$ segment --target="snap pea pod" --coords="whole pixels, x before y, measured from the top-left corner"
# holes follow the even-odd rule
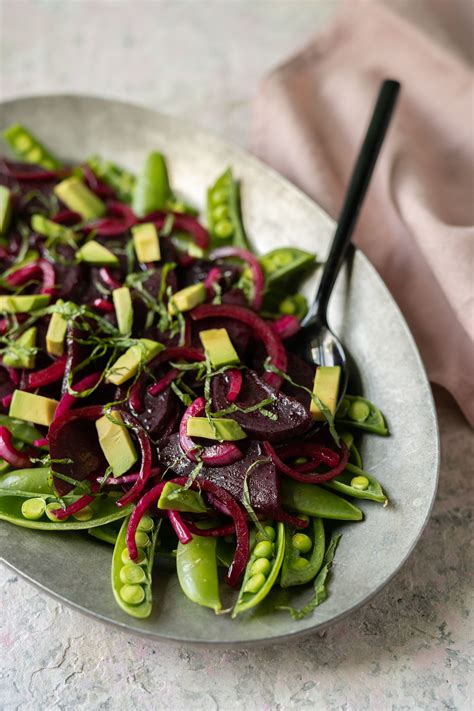
[[[152,574],[156,543],[162,520],[160,519],[155,520],[148,517],[143,517],[147,523],[151,521],[153,525],[150,531],[141,530],[139,523],[140,542],[142,547],[138,549],[138,558],[136,564],[129,559],[126,541],[126,535],[129,517],[124,520],[115,543],[112,561],[111,574],[112,591],[119,607],[131,616],[138,618],[147,618],[151,614],[152,606]],[[146,538],[147,545],[142,545]]]
[[[26,162],[38,165],[47,170],[53,170],[61,167],[61,164],[30,131],[20,124],[16,123],[8,127],[3,133],[5,139],[17,156]]]
[[[178,485],[171,482],[167,482],[164,487],[157,504],[159,509],[174,510],[181,512],[206,513],[208,509],[207,508],[200,492],[189,489],[185,489]]]
[[[176,567],[178,579],[183,593],[193,602],[205,607],[213,609],[216,613],[220,611],[222,607],[220,600],[216,548],[217,543],[216,538],[193,535],[192,539],[188,544],[177,543]]]
[[[246,568],[242,585],[236,603],[232,612],[232,618],[256,606],[267,596],[277,580],[282,564],[285,552],[285,531],[283,523],[278,523],[276,535],[273,526],[266,526],[265,531],[268,536],[276,539],[275,543],[265,539],[259,541],[257,536],[257,542],[253,550]]]
[[[325,536],[323,520],[314,516],[304,534],[285,523],[285,549],[280,580],[280,585],[284,588],[307,583],[313,579],[319,571],[323,562],[325,550]]]
[[[41,439],[43,436],[39,430],[30,423],[12,418],[8,415],[0,414],[0,425],[6,427],[10,432],[14,438],[30,445],[36,440]]]
[[[283,315],[292,315],[301,320],[306,315],[308,308],[307,299],[301,294],[290,294],[289,296],[287,291],[283,291],[272,288],[271,290],[265,292],[262,311],[262,316],[266,318],[274,318]]]
[[[359,521],[363,519],[363,514],[361,510],[348,501],[317,485],[309,484],[287,479],[282,479],[281,484],[281,488],[282,502],[285,507],[297,512],[312,516],[330,519]]]
[[[161,153],[153,152],[148,155],[142,170],[138,176],[133,190],[132,203],[133,210],[138,217],[142,217],[156,210],[161,210],[165,209],[167,202],[172,195],[169,183],[168,173],[165,158]]]
[[[88,529],[88,534],[93,537],[101,541],[109,544],[114,546],[116,542],[118,536],[118,532],[111,524],[106,524],[98,527]]]
[[[284,247],[282,248],[277,248],[263,255],[259,260],[265,275],[265,284],[267,289],[280,286],[288,280],[292,280],[300,276],[312,266],[315,262],[315,255],[295,247]]]
[[[0,475],[3,474],[11,469],[11,465],[5,460],[0,458]],[[0,480],[1,482],[1,477]]]
[[[132,197],[135,186],[136,180],[135,176],[128,171],[110,161],[104,160],[98,156],[92,156],[85,162],[102,181],[116,192],[119,199],[124,202],[129,203],[132,201]]]
[[[383,490],[379,482],[374,477],[355,465],[348,464],[344,472],[334,479],[324,484],[325,487],[355,498],[373,500],[384,504],[388,504],[388,499]]]
[[[11,492],[0,496],[0,520],[4,520],[17,526],[40,530],[58,531],[66,531],[87,529],[106,524],[124,517],[130,512],[133,506],[131,505],[122,509],[117,508],[116,502],[120,495],[110,495],[106,498],[98,497],[90,506],[92,517],[87,520],[77,520],[74,516],[61,520],[50,520],[43,514],[39,520],[33,520],[25,517],[22,512],[22,505],[33,498],[37,500],[42,499],[46,504],[57,503],[57,508],[61,508],[61,503],[54,495],[42,494],[37,498],[30,495],[23,495],[19,492]],[[67,504],[73,501],[78,497],[62,497]]]
[[[346,431],[340,433],[340,436],[346,445],[349,451],[349,461],[354,464],[359,468],[363,468],[362,458],[360,453],[354,442],[354,435],[350,432]]]
[[[38,495],[47,494],[53,495],[52,484],[52,479],[49,467],[39,467],[35,468],[30,468],[8,471],[0,476],[0,494],[6,495],[10,492],[22,492],[27,495],[30,494]]]
[[[216,181],[212,187],[208,189],[207,198],[207,215],[208,227],[211,237],[211,241],[214,246],[225,244],[232,244],[240,248],[249,249],[249,246],[243,223],[241,210],[240,183],[233,178],[232,170],[228,168]]]
[[[383,436],[387,436],[389,432],[382,413],[372,402],[367,399],[360,396],[356,396],[346,395],[343,400],[336,414],[336,422],[343,425],[360,429]]]

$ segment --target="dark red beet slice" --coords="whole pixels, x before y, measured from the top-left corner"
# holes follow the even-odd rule
[[[179,400],[169,387],[156,396],[152,396],[145,391],[143,399],[144,408],[143,412],[136,415],[141,424],[152,439],[168,436],[176,427],[180,414],[180,409]]]
[[[103,475],[108,465],[99,444],[95,422],[84,419],[74,419],[57,428],[50,430],[49,441],[50,456],[53,461],[52,467],[57,472],[80,481]],[[74,488],[74,486],[54,476],[54,486],[59,495],[65,495]],[[71,459],[74,463],[58,463],[57,460]]]
[[[297,383],[311,390],[312,392],[315,372],[315,367],[310,367],[303,359],[287,350],[288,364],[287,374]],[[297,399],[307,410],[310,406],[310,394],[300,388],[294,386],[287,381],[283,381],[282,390],[285,394]]]
[[[244,453],[243,459],[230,465],[221,467],[204,467],[201,471],[199,477],[213,482],[233,495],[236,500],[242,503],[244,492],[244,482],[250,467],[258,460],[265,460],[252,468],[247,479],[251,504],[255,511],[271,519],[279,519],[281,512],[281,508],[278,477],[275,467],[264,451],[263,447],[259,442],[251,441],[245,441],[239,445]],[[189,461],[183,453],[179,443],[178,434],[173,434],[159,451],[159,460],[162,465],[171,468],[173,472],[179,476],[189,476],[196,465]]]
[[[235,404],[243,408],[247,408],[260,402],[270,397],[276,397],[276,401],[272,405],[265,406],[267,410],[276,415],[277,419],[273,420],[258,411],[247,413],[237,412],[226,415],[239,423],[244,429],[248,435],[256,439],[274,442],[282,442],[305,433],[311,427],[312,419],[308,410],[297,400],[282,393],[277,393],[252,370],[243,371],[243,383],[238,397]],[[214,412],[228,407],[227,394],[229,387],[228,377],[224,374],[215,376],[212,380],[211,390]]]

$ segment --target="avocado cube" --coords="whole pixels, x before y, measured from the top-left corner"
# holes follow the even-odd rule
[[[35,351],[37,328],[32,327],[27,330],[4,352],[3,363],[8,366],[14,368],[19,368],[30,369],[34,368],[36,351]]]
[[[35,394],[19,390],[15,390],[10,404],[9,415],[11,417],[41,425],[49,426],[53,420],[56,409],[59,403],[55,400]]]
[[[128,430],[123,423],[120,413],[116,411],[112,411],[111,416],[116,422],[112,422],[107,416],[103,416],[96,421],[96,427],[99,439],[99,443],[106,458],[112,469],[114,477],[119,477],[130,469],[137,460],[138,456]]]
[[[129,348],[126,352],[122,354],[109,370],[105,378],[106,382],[117,385],[121,385],[136,374],[140,365],[148,362],[154,358],[164,347],[161,343],[148,339],[139,339],[137,343]]]
[[[144,263],[149,262],[160,261],[161,257],[159,238],[155,225],[152,223],[144,223],[132,227],[133,243],[138,261]]]
[[[183,487],[172,482],[167,482],[163,489],[157,504],[158,509],[170,510],[174,510],[182,512],[207,513],[208,509],[200,493],[191,489],[184,489]]]
[[[233,346],[227,331],[224,327],[220,329],[212,329],[201,331],[199,334],[201,342],[211,362],[212,366],[216,369],[226,365],[230,365],[239,363],[239,357]]]
[[[67,321],[62,314],[55,312],[52,315],[48,325],[46,336],[46,345],[47,351],[50,355],[61,356],[64,354],[64,348],[67,325]],[[58,299],[57,304],[60,305],[64,302]]]
[[[118,257],[105,247],[92,239],[84,244],[81,248],[76,251],[76,260],[89,263],[93,265],[115,266],[119,265]]]
[[[192,309],[206,300],[207,292],[203,283],[198,283],[187,287],[173,294],[168,304],[168,311],[170,315],[174,315],[178,312],[184,312]]]
[[[341,371],[340,366],[319,366],[316,371],[313,389],[313,394],[317,396],[322,403],[329,409],[333,416],[336,410]],[[310,411],[314,419],[318,421],[326,420],[324,414],[312,399],[310,407]]]
[[[132,330],[133,320],[133,309],[130,291],[128,287],[120,287],[112,291],[112,296],[119,330],[121,334],[126,335],[130,334]]]
[[[10,223],[11,215],[11,191],[6,186],[0,185],[0,234],[4,234],[8,229]]]
[[[199,437],[221,441],[235,441],[245,439],[247,436],[238,423],[233,420],[224,418],[213,418],[212,425],[206,417],[190,417],[187,422],[187,435],[191,437]]]
[[[36,294],[32,295],[20,295],[16,296],[4,295],[0,296],[0,312],[12,314],[19,313],[30,313],[39,308],[47,306],[50,299],[50,295],[42,294]]]
[[[56,195],[67,208],[79,214],[83,220],[90,220],[102,217],[106,211],[106,206],[87,186],[78,176],[73,176],[64,180],[55,186],[54,191]]]

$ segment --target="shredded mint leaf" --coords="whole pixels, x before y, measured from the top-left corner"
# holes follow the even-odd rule
[[[250,465],[246,471],[243,484],[243,493],[242,502],[250,518],[259,532],[265,539],[270,540],[255,512],[251,504],[250,497],[250,493],[248,483],[248,479],[252,472],[261,464],[271,462],[270,458],[266,457],[267,458],[258,459]]]
[[[315,578],[314,583],[314,595],[305,606],[300,609],[295,608],[291,606],[277,606],[276,609],[281,610],[285,610],[290,613],[294,620],[300,620],[308,615],[320,604],[326,599],[327,595],[326,581],[334,559],[335,554],[341,535],[339,534],[332,537],[325,554],[323,565],[321,569]]]

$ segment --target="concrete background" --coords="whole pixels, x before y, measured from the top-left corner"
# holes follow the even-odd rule
[[[440,490],[430,522],[416,550],[404,569],[371,604],[321,634],[290,644],[245,650],[210,650],[157,644],[125,635],[69,610],[0,566],[0,708],[6,710],[107,709],[239,709],[264,711],[294,709],[388,710],[472,708],[472,689],[469,685],[472,594],[472,556],[469,551],[472,492],[468,485],[474,454],[473,435],[449,396],[436,388],[443,451]],[[129,99],[190,120],[243,145],[247,145],[251,102],[263,74],[296,50],[339,9],[340,0],[221,2],[198,0],[158,2],[12,0],[0,2],[0,92],[2,100],[35,93],[78,92]],[[386,0],[393,7],[465,58],[472,51],[469,27],[455,38],[445,10],[467,10],[463,0]]]

